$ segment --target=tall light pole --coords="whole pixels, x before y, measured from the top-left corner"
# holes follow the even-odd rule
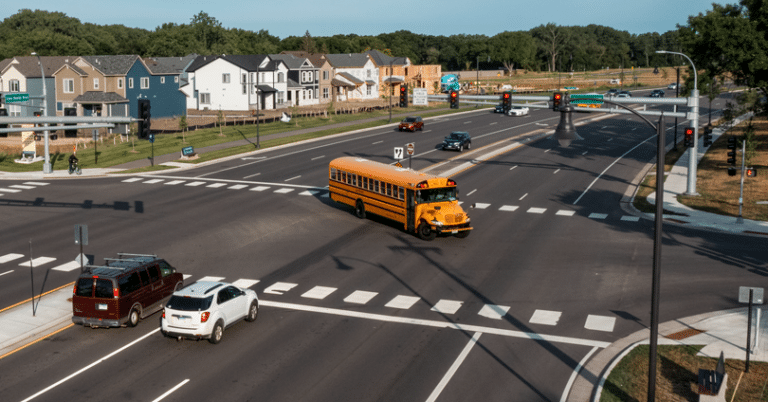
[[[682,53],[662,50],[657,50],[656,53],[661,54],[673,54],[683,56],[691,63],[694,75],[694,89],[689,99],[689,106],[691,109],[691,123],[694,129],[694,147],[691,148],[689,155],[689,161],[687,181],[687,190],[686,195],[698,195],[696,191],[697,163],[699,115],[699,93],[697,85],[698,80],[697,75],[697,71],[693,62],[689,57]]]
[[[44,158],[43,173],[49,174],[53,172],[52,171],[50,162],[49,149],[49,132],[47,129],[44,133]],[[43,116],[47,116],[47,95],[45,78],[44,71],[40,57],[36,52],[32,52],[31,55],[36,56],[41,70],[42,87],[43,107]],[[45,127],[49,126],[46,122]]]

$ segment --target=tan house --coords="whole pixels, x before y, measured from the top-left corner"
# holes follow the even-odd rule
[[[65,110],[75,108],[77,116],[129,116],[128,101],[126,94],[126,74],[138,59],[137,55],[111,55],[109,56],[82,56],[62,66],[54,75],[56,79],[57,101],[57,115],[65,115]]]
[[[374,61],[380,70],[379,77],[381,77],[380,88],[380,93],[387,94],[391,84],[395,94],[399,94],[399,88],[400,84],[404,84],[408,85],[409,89],[416,88],[426,88],[429,94],[435,94],[435,82],[439,85],[442,73],[441,65],[412,65],[409,58],[405,57],[395,57],[389,56],[377,50],[366,51]]]
[[[332,81],[334,74],[334,69],[330,64],[324,54],[316,53],[310,53],[303,51],[284,51],[280,54],[289,54],[301,58],[306,58],[315,67],[319,69],[318,74],[318,99],[320,103],[327,103],[331,101],[333,92]]]

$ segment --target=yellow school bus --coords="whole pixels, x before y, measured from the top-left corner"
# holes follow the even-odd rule
[[[458,193],[455,181],[451,179],[440,177],[357,157],[341,157],[329,162],[329,190],[331,199],[354,207],[355,215],[362,219],[368,212],[403,223],[405,231],[415,233],[424,240],[432,240],[439,234],[452,234],[461,238],[468,236],[471,230],[470,219],[458,203]]]

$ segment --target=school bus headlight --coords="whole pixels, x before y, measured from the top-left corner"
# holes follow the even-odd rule
[[[443,223],[439,221],[435,220],[432,220],[431,223],[436,226],[440,226],[439,227],[443,226]]]

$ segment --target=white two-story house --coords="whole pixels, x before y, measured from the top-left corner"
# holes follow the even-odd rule
[[[348,54],[326,54],[325,57],[334,69],[334,76],[332,80],[333,94],[334,100],[340,101],[356,99],[362,100],[375,99],[379,98],[379,68],[368,54],[362,53],[352,53]]]

